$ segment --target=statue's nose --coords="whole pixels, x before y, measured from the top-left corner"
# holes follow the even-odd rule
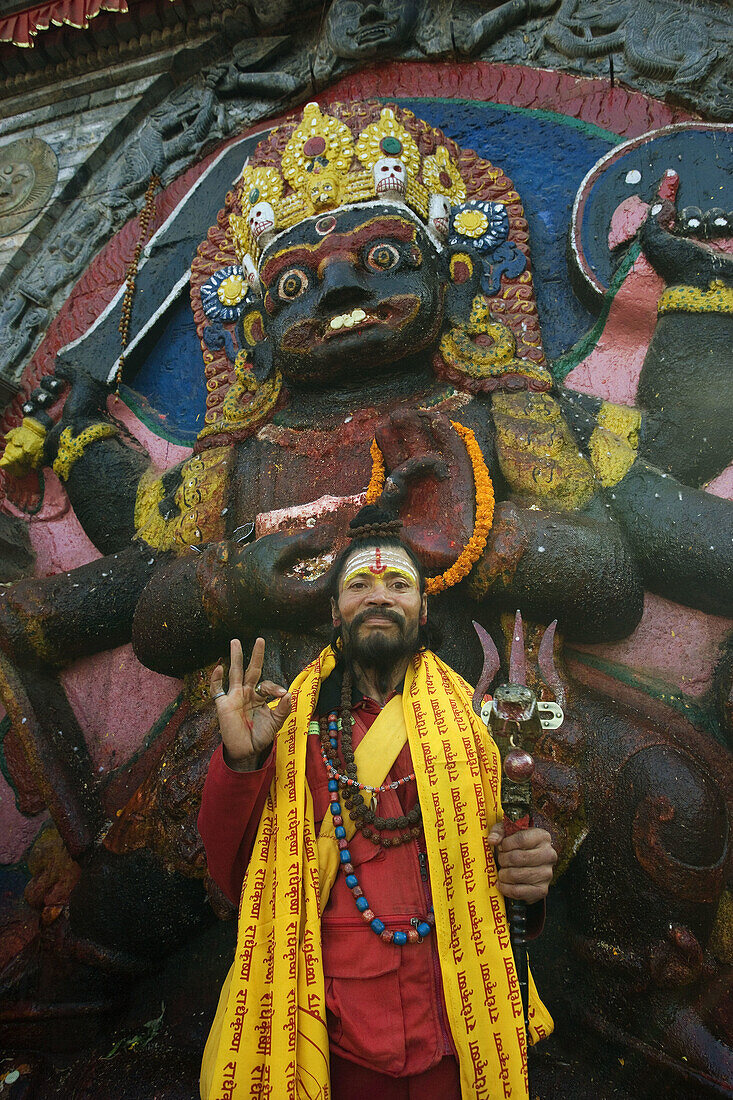
[[[353,264],[345,260],[333,260],[322,269],[321,285],[319,300],[319,306],[323,312],[351,305],[363,303],[369,298],[369,292],[365,278]]]
[[[385,14],[381,4],[377,3],[369,3],[363,10],[359,19],[359,25],[363,27],[384,21]]]

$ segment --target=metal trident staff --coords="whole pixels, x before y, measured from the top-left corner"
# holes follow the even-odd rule
[[[535,766],[532,754],[543,729],[557,729],[563,721],[564,688],[553,662],[553,646],[556,622],[552,623],[544,633],[538,652],[538,664],[543,680],[555,695],[556,703],[539,700],[534,692],[526,686],[526,663],[521,613],[516,611],[509,666],[509,682],[496,688],[492,698],[485,694],[499,670],[500,660],[495,644],[484,628],[473,622],[484,651],[484,665],[473,699],[474,710],[486,724],[499,750],[502,762],[501,802],[504,814],[505,836],[532,827],[532,799],[531,780]],[[528,972],[526,938],[526,901],[505,899],[510,937],[522,1000],[527,1041],[529,1046],[528,989]]]

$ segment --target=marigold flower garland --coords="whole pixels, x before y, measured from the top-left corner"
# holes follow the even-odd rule
[[[372,504],[376,502],[384,487],[386,471],[384,458],[375,438],[371,444],[370,452],[372,460],[372,472],[366,495],[366,499],[367,503]]]
[[[444,573],[426,580],[426,591],[430,596],[457,584],[467,576],[485,548],[488,534],[493,522],[495,499],[492,482],[479,445],[472,430],[455,421],[451,421],[452,426],[463,440],[472,465],[475,491],[475,518],[473,532],[468,542],[454,563]],[[377,442],[373,440],[370,448],[373,463],[372,472],[366,496],[367,503],[375,503],[384,488],[386,473],[384,458]]]

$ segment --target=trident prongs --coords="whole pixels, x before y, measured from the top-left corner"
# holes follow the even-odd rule
[[[538,655],[538,665],[543,681],[553,691],[557,704],[563,709],[566,703],[564,686],[555,666],[553,652],[555,632],[557,624],[557,619],[547,627],[540,644]]]
[[[526,664],[522,618],[520,610],[516,611],[509,665],[509,683],[526,685]]]
[[[483,626],[473,620],[473,625],[481,643],[484,656],[483,668],[472,699],[473,710],[476,714],[482,717],[482,702],[500,667],[500,658],[495,643]]]

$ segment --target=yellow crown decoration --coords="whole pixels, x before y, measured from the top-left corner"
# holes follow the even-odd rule
[[[230,215],[229,226],[236,253],[253,286],[256,282],[256,266],[264,249],[274,236],[307,218],[345,206],[376,200],[409,206],[438,238],[446,236],[449,208],[465,199],[466,187],[458,168],[443,145],[423,162],[416,142],[389,107],[382,110],[379,120],[368,124],[355,141],[350,129],[343,122],[324,113],[316,102],[304,107],[302,120],[290,137],[280,159],[280,168],[245,165],[242,173],[241,214]]]
[[[427,190],[417,179],[421,165],[421,158],[414,139],[395,117],[392,108],[383,108],[378,122],[370,124],[360,135],[356,145],[356,153],[360,161],[372,171],[375,189],[378,198],[383,181],[380,177],[380,172],[389,172],[389,165],[401,161],[405,169],[404,201],[423,218],[427,220],[429,200]],[[388,190],[399,193],[398,181]]]
[[[431,193],[445,195],[452,204],[460,204],[466,200],[466,187],[457,167],[453,162],[445,146],[439,146],[434,155],[427,157],[424,163],[422,172],[424,184]]]
[[[304,191],[310,174],[326,169],[339,174],[348,172],[354,157],[354,145],[351,131],[344,123],[322,113],[318,104],[309,102],[304,109],[303,118],[288,142],[282,157],[282,175],[296,191]]]
[[[413,138],[395,117],[392,108],[383,108],[379,121],[368,125],[359,136],[356,145],[356,153],[362,163],[372,170],[377,161],[386,157],[399,157],[415,178],[420,171],[421,159],[417,146]]]

